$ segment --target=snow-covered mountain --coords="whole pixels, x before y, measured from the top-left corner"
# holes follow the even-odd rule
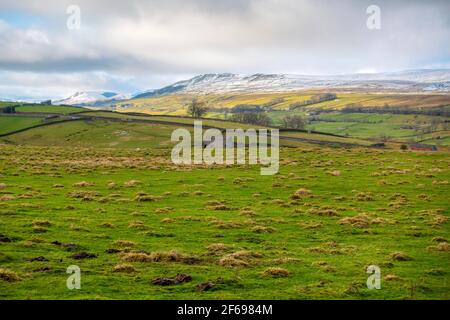
[[[200,94],[234,92],[266,92],[287,91],[303,89],[361,89],[375,91],[384,91],[388,90],[414,92],[450,92],[450,69],[424,69],[420,70],[412,70],[388,73],[365,73],[321,76],[317,75],[273,74],[257,74],[247,75],[228,73],[219,73],[198,75],[190,79],[177,82],[159,89],[149,90],[135,94],[120,94],[113,92],[102,92],[92,91],[78,92],[67,98],[54,102],[54,104],[62,104],[82,106],[105,106],[114,104],[118,101],[134,98],[141,98],[179,93],[189,93]]]
[[[197,76],[187,80],[180,81],[168,86],[156,90],[152,90],[135,96],[134,98],[139,98],[155,96],[179,92],[194,93],[211,93],[257,91],[283,91],[305,89],[337,88],[352,89],[383,90],[420,91],[433,91],[450,92],[450,69],[426,69],[424,70],[413,70],[389,73],[367,73],[339,75],[318,76],[287,74],[258,74],[246,75],[227,73],[205,74]]]
[[[81,106],[92,105],[100,105],[106,103],[110,103],[115,101],[128,99],[132,97],[130,95],[120,94],[113,92],[105,92],[87,91],[82,92],[77,92],[69,97],[61,100],[53,101],[53,104],[60,104]]]

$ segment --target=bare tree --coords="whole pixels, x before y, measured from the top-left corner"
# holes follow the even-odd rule
[[[194,97],[188,106],[188,112],[192,117],[197,118],[202,117],[207,111],[207,109],[204,102],[198,100],[198,98]]]
[[[238,122],[251,124],[264,126],[268,126],[271,124],[271,120],[269,116],[266,113],[262,112],[249,112],[245,113],[236,113],[232,115],[231,120],[234,121]]]
[[[298,115],[293,115],[291,116],[287,116],[282,119],[282,126],[286,128],[295,129],[304,129],[305,125],[305,121],[304,121],[303,117],[302,117]]]

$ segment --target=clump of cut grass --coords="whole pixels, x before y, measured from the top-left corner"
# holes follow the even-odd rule
[[[150,202],[155,201],[160,199],[161,197],[148,194],[142,192],[138,192],[140,193],[137,193],[134,199],[135,201],[142,202]]]
[[[437,243],[443,242],[447,242],[449,241],[445,238],[440,236],[436,236],[438,237],[433,237],[432,240],[434,242],[439,242]]]
[[[278,267],[269,267],[263,271],[263,275],[273,277],[288,277],[290,274],[290,272],[286,269]]]
[[[133,247],[137,244],[135,242],[127,240],[117,240],[113,242],[113,245],[119,247]]]
[[[271,227],[267,227],[258,225],[251,228],[251,231],[258,233],[271,233],[275,232],[275,229]]]
[[[244,267],[248,266],[253,259],[262,257],[262,255],[256,252],[251,251],[247,250],[242,250],[223,256],[219,261],[219,265],[223,266],[236,267]]]
[[[235,257],[229,256],[223,256],[219,261],[219,265],[229,267],[244,267],[248,266],[248,263],[242,260],[234,258]]]
[[[216,243],[208,245],[207,250],[210,252],[215,254],[219,252],[227,251],[229,248],[228,246],[222,243]]]
[[[34,220],[32,223],[33,226],[39,226],[41,227],[50,226],[53,224],[50,221],[46,220]]]
[[[8,269],[2,268],[0,268],[0,280],[6,281],[7,282],[11,282],[20,281],[21,279],[16,272],[13,271]]]
[[[247,216],[255,216],[256,214],[254,210],[252,208],[248,207],[245,207],[240,210],[240,215]]]
[[[441,242],[434,246],[430,246],[429,245],[428,250],[438,251],[449,252],[450,250],[450,244],[446,242]]]
[[[253,251],[247,250],[241,250],[231,254],[231,256],[236,258],[243,259],[257,258],[261,258],[262,256],[261,254]]]
[[[48,231],[46,228],[38,226],[34,226],[32,229],[34,233],[44,233]]]
[[[108,222],[104,223],[103,223],[99,225],[100,227],[105,228],[115,228],[115,225],[111,223],[106,223]]]
[[[359,192],[356,196],[356,200],[359,201],[363,202],[364,201],[373,201],[374,199],[371,193],[369,193]]]
[[[310,221],[306,221],[304,222],[300,222],[299,225],[305,229],[317,229],[322,227],[323,225],[323,223],[321,222]]]
[[[173,208],[171,207],[165,207],[161,208],[157,208],[155,209],[155,213],[161,214],[166,213],[167,213],[173,210]]]
[[[354,226],[352,227],[363,228],[367,227],[370,225],[370,221],[367,215],[363,214],[359,214],[359,215],[352,217],[347,217],[340,219],[337,223],[342,225],[343,224],[348,224]]]
[[[400,280],[400,277],[397,276],[392,274],[387,274],[384,278],[384,280],[389,281],[395,281]]]
[[[300,199],[307,198],[311,197],[311,191],[305,188],[301,188],[297,190],[289,197],[294,200]]]
[[[94,183],[83,181],[76,183],[73,184],[73,187],[88,187],[95,186],[95,183]]]
[[[16,198],[15,196],[9,195],[2,195],[4,196],[0,196],[0,201],[8,201],[15,200]]]
[[[122,257],[122,259],[123,261],[128,262],[151,262],[153,261],[152,256],[146,253],[135,252],[131,252],[126,254]]]
[[[425,201],[430,201],[431,199],[432,198],[428,195],[424,194],[420,194],[416,197],[419,199]]]
[[[218,211],[224,211],[231,210],[231,208],[226,205],[222,203],[218,203],[220,204],[212,205],[208,206],[208,209]]]
[[[109,189],[113,189],[117,188],[117,184],[114,182],[109,182],[107,185],[107,186]]]
[[[392,260],[399,261],[407,261],[412,260],[412,258],[406,254],[401,252],[395,252],[390,255],[390,256]]]
[[[336,170],[334,171],[328,172],[328,174],[330,174],[332,176],[340,176],[341,174],[342,173],[338,170]]]
[[[143,230],[147,229],[147,228],[143,222],[141,221],[133,221],[135,222],[131,222],[128,226],[128,228],[135,229]]]
[[[322,207],[309,209],[308,212],[310,214],[321,216],[327,216],[331,217],[334,216],[338,216],[339,214],[336,210],[326,206]]]
[[[99,196],[99,193],[94,191],[74,191],[66,194],[67,197],[71,198],[75,198],[80,199],[84,201],[91,201],[95,199],[95,197]]]
[[[3,189],[7,188],[7,185],[4,183],[0,183],[0,190]]]
[[[448,220],[448,218],[446,216],[438,214],[437,214],[433,216],[432,221],[428,224],[432,225],[436,225],[435,226],[441,225],[447,222]]]
[[[142,184],[142,182],[138,180],[131,180],[124,182],[124,186],[127,187],[135,187]]]
[[[125,264],[118,264],[114,266],[113,271],[115,272],[128,273],[132,273],[136,271],[136,270],[133,265],[124,263]]]

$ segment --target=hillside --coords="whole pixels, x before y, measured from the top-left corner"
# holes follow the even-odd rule
[[[190,79],[177,82],[171,85],[135,96],[134,98],[142,98],[166,94],[183,93],[205,94],[210,93],[243,92],[270,92],[312,89],[328,89],[333,88],[366,90],[417,91],[425,91],[450,92],[450,70],[412,70],[400,72],[367,74],[327,75],[314,76],[308,75],[282,74],[260,74],[244,75],[228,73],[208,74],[199,75]]]

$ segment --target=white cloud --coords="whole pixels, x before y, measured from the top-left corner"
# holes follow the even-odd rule
[[[66,29],[66,7],[74,1],[0,1],[0,10],[6,13],[10,10],[40,17],[41,23],[29,25],[15,24],[13,18],[0,23],[0,70],[22,75],[23,86],[35,91],[37,81],[28,83],[25,75],[33,74],[58,81],[58,85],[46,84],[46,92],[72,91],[104,85],[106,89],[138,90],[155,87],[177,80],[184,76],[207,72],[266,73],[298,73],[321,74],[356,72],[362,70],[386,71],[448,64],[450,55],[448,40],[450,36],[450,23],[447,16],[450,6],[449,1],[376,1],[381,9],[381,30],[375,31],[366,29],[366,9],[373,1],[350,0],[334,2],[317,0],[251,0],[209,1],[205,0],[125,1],[75,1],[81,8],[81,30]],[[7,91],[6,78],[0,78],[1,93]],[[104,74],[104,82],[98,75]],[[72,79],[84,79],[77,82]]]

